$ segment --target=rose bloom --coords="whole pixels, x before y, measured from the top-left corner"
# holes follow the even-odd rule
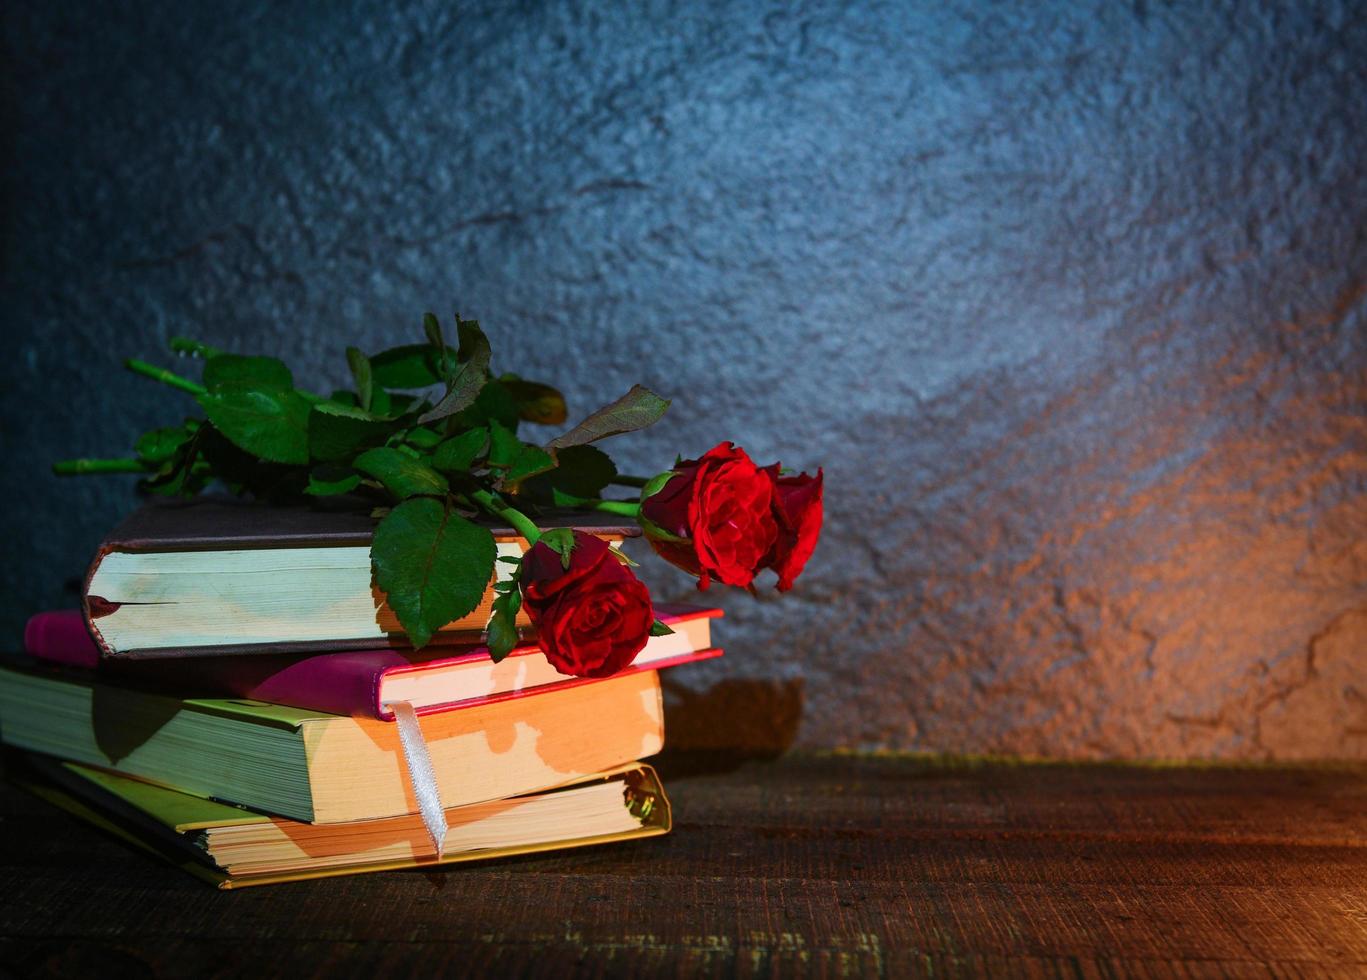
[[[660,489],[642,502],[641,515],[646,535],[658,555],[699,578],[699,588],[706,589],[713,577],[727,585],[748,587],[774,548],[780,530],[774,509],[775,479],[758,468],[743,450],[726,441],[695,460],[684,461],[675,466],[672,476]]]
[[[523,556],[520,575],[523,604],[538,632],[538,642],[550,663],[563,673],[583,677],[607,677],[629,665],[647,642],[655,617],[648,589],[616,558],[608,544],[596,536],[576,531],[568,569],[563,565],[562,556],[540,541]]]
[[[775,570],[778,575],[777,589],[781,592],[788,591],[810,557],[817,543],[823,519],[823,472],[820,468],[814,478],[804,473],[794,476],[778,476],[779,466],[775,464],[764,469],[774,483],[773,503],[778,532],[773,548],[765,560],[764,565]]]

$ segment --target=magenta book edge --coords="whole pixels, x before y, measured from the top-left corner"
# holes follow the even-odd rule
[[[487,648],[476,646],[458,655],[414,664],[393,649],[346,651],[308,656],[286,655],[171,659],[155,661],[103,660],[111,675],[126,680],[149,680],[210,696],[239,697],[334,714],[369,717],[391,722],[394,716],[379,703],[380,684],[386,675],[449,667],[487,657]],[[79,610],[43,612],[30,618],[25,629],[25,650],[30,656],[60,666],[91,670],[101,666],[100,650]],[[550,692],[593,682],[591,678],[568,678],[548,684],[419,708],[418,713],[424,715]],[[723,651],[713,647],[670,657],[618,672],[617,676],[715,658]],[[660,618],[667,622],[723,616],[720,608],[660,606]],[[522,646],[509,653],[511,657],[541,654],[537,646]]]

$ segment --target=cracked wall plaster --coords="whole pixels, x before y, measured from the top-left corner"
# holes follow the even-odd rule
[[[527,5],[478,10],[449,4],[240,4],[12,4],[6,8],[4,490],[8,503],[3,630],[13,645],[29,611],[64,603],[101,535],[130,504],[130,485],[117,479],[60,482],[45,473],[54,457],[116,453],[185,402],[117,369],[128,354],[162,359],[167,338],[184,333],[227,348],[274,351],[325,386],[345,379],[344,345],[374,349],[415,336],[423,308],[479,316],[495,342],[498,367],[552,380],[584,411],[642,380],[676,399],[659,429],[618,445],[626,469],[650,472],[726,437],[794,467],[827,467],[828,527],[811,569],[783,602],[718,591],[728,657],[677,675],[696,701],[725,685],[714,740],[756,690],[755,712],[781,703],[797,744],[1098,757],[1367,758],[1367,242],[1367,26],[1353,3],[732,4]],[[684,577],[654,565],[648,576],[662,598],[688,598]]]

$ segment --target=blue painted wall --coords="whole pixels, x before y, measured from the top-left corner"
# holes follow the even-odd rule
[[[102,533],[131,505],[127,481],[60,482],[45,473],[53,457],[112,452],[187,403],[117,369],[125,355],[158,356],[172,334],[283,356],[322,386],[344,379],[343,345],[375,349],[415,335],[424,308],[479,317],[495,341],[496,367],[552,380],[584,411],[640,380],[676,398],[666,422],[616,448],[630,468],[648,472],[727,437],[795,467],[827,466],[829,526],[810,572],[783,602],[725,593],[727,658],[675,678],[695,691],[744,682],[802,692],[800,744],[1100,756],[1367,757],[1367,24],[1353,3],[726,4],[284,5],[244,3],[11,4],[6,8],[3,485],[6,507],[3,634],[13,644],[29,611],[64,602]],[[655,565],[656,594],[686,598],[685,578]]]

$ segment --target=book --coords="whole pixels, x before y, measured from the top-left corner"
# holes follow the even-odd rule
[[[83,606],[92,635],[105,656],[137,658],[295,652],[409,646],[394,614],[373,584],[369,554],[375,521],[353,501],[324,501],[311,505],[267,505],[231,498],[203,496],[192,498],[159,498],[148,502],[109,534],[97,551],[86,580]],[[577,513],[542,519],[544,527],[575,527],[615,543],[640,531],[611,514]],[[433,642],[470,642],[487,626],[494,596],[492,579],[483,601],[472,612],[441,629]],[[491,526],[501,556],[516,556],[527,544],[511,528]],[[495,576],[510,576],[506,563],[497,563]]]
[[[207,696],[232,696],[336,714],[362,715],[391,721],[393,714],[384,705],[397,700],[407,701],[420,715],[589,683],[594,680],[562,674],[549,663],[536,645],[519,646],[497,665],[489,657],[487,647],[479,645],[436,652],[384,649],[319,654],[105,661],[106,675],[114,679]],[[711,643],[710,620],[723,614],[721,609],[678,604],[656,606],[657,616],[675,631],[671,634],[651,637],[626,671],[655,670],[722,655]],[[25,650],[32,656],[51,663],[90,669],[100,665],[100,654],[78,610],[40,613],[30,618],[25,631]]]
[[[625,765],[538,793],[448,809],[443,857],[438,859],[420,819],[407,816],[323,826],[297,822],[191,796],[95,768],[30,755],[9,768],[27,788],[72,813],[132,843],[153,851],[223,889],[375,871],[426,867],[667,834],[671,827],[670,805],[654,769],[642,762]]]
[[[219,799],[309,823],[332,823],[402,815],[418,811],[397,724],[237,699],[183,698],[100,680],[91,672],[41,670],[0,666],[0,741],[12,746],[134,776],[195,796]],[[461,806],[552,787],[656,753],[664,740],[659,675],[650,669],[526,698],[506,699],[426,716],[420,724],[443,807]]]

